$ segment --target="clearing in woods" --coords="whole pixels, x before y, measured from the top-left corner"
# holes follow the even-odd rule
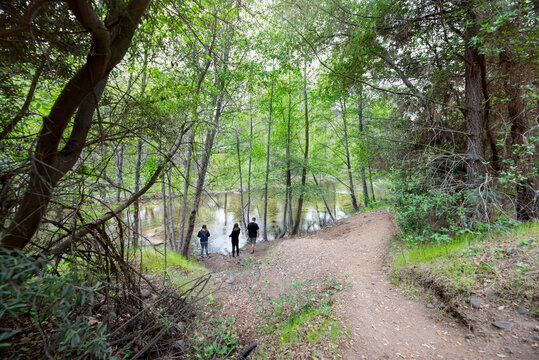
[[[222,314],[228,317],[233,316],[240,335],[239,344],[244,347],[252,340],[259,338],[260,318],[255,314],[261,300],[276,299],[293,280],[313,284],[323,284],[331,276],[342,281],[343,288],[334,295],[334,311],[337,317],[349,331],[349,337],[342,341],[338,353],[345,359],[493,359],[497,358],[530,359],[539,358],[535,347],[520,342],[520,331],[530,330],[519,326],[518,321],[513,319],[515,326],[508,330],[496,330],[487,324],[470,339],[465,337],[472,332],[436,307],[427,308],[424,301],[414,300],[403,294],[403,290],[388,281],[385,260],[390,241],[396,230],[393,220],[393,214],[378,210],[363,213],[337,221],[328,228],[289,239],[258,244],[253,258],[245,248],[240,255],[241,262],[228,256],[214,255],[206,261],[209,268],[216,272],[224,287],[219,293]],[[293,358],[312,358],[308,348],[301,352],[302,344],[297,344],[299,351],[293,354]],[[253,265],[250,271],[243,271],[246,261]],[[258,358],[255,351],[252,358]]]

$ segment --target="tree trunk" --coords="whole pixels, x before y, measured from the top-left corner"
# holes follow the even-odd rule
[[[140,217],[139,200],[138,198],[134,200],[133,209],[133,246],[137,247],[139,245],[140,233]],[[137,158],[135,168],[135,193],[139,191],[140,185],[140,174],[142,163],[142,157],[143,143],[141,139],[139,139],[137,145]]]
[[[251,98],[249,99],[250,109],[250,126],[249,149],[248,172],[248,189],[247,210],[247,222],[249,222],[251,217],[250,213],[251,201],[251,181],[252,159],[252,152],[253,130],[253,120],[252,109]]]
[[[357,203],[354,186],[352,172],[349,148],[347,127],[346,110],[346,103],[345,99],[341,99],[341,105],[343,124],[343,137],[345,150],[347,170],[349,182],[349,189],[351,200],[352,205],[355,212],[359,211],[359,207]]]
[[[170,238],[170,233],[168,208],[167,198],[166,191],[166,177],[164,173],[163,172],[161,179],[161,191],[162,195],[163,215],[163,221],[165,236],[165,244]]]
[[[376,202],[374,190],[373,185],[372,174],[370,164],[368,164],[368,166],[369,178],[371,191],[372,199],[373,202]]]
[[[182,210],[181,214],[180,227],[178,235],[178,238],[180,242],[178,251],[181,251],[185,246],[189,247],[189,244],[184,245],[184,235],[186,218],[187,210],[187,202],[190,183],[190,176],[192,163],[191,159],[193,150],[194,132],[192,129],[189,137],[188,144],[187,163],[187,167],[184,180],[184,187],[182,197]]]
[[[263,228],[264,226],[263,233],[263,240],[267,242],[267,216],[268,194],[269,172],[270,156],[271,134],[272,121],[273,109],[273,96],[274,82],[272,77],[272,81],[270,95],[270,102],[269,117],[267,139],[266,166],[265,182],[264,195],[264,205]]]
[[[243,186],[242,169],[240,148],[239,135],[237,131],[236,133],[236,146],[238,162],[238,167],[240,186],[240,204],[242,221],[244,229],[246,228],[247,224],[245,216],[245,212],[243,196]]]
[[[169,197],[168,206],[169,219],[170,233],[171,242],[173,250],[177,251],[178,247],[174,221],[174,208],[173,204],[174,198],[174,193],[172,185],[171,177],[172,167],[167,172],[167,177]]]
[[[474,37],[478,35],[479,29],[476,24],[470,26],[466,29],[464,38],[465,42],[465,107],[465,117],[467,136],[467,147],[466,151],[467,163],[467,173],[468,179],[471,184],[477,184],[483,177],[485,173],[484,160],[484,154],[482,138],[483,131],[482,102],[482,74],[480,62],[480,55],[478,51],[471,42]],[[470,11],[473,20],[475,21],[475,15]]]
[[[360,138],[363,134],[363,110],[362,91],[360,86],[358,89],[358,111],[359,133]],[[362,160],[360,172],[361,176],[362,187],[364,202],[364,206],[367,207],[369,203],[369,199],[366,180],[365,170],[365,166]]]
[[[309,125],[308,106],[307,83],[307,64],[305,59],[304,62],[304,89],[305,115],[305,144],[304,161],[303,165],[301,182],[300,195],[298,201],[298,206],[297,210],[295,223],[293,228],[292,235],[294,235],[298,233],[301,220],[302,210],[304,198],[304,193],[306,181],[307,167],[308,163],[309,145]]]
[[[33,152],[33,161],[28,185],[23,194],[22,200],[1,242],[3,247],[23,249],[37,231],[48,206],[52,194],[59,181],[76,163],[85,144],[88,133],[92,124],[93,116],[106,85],[109,73],[121,60],[129,47],[135,30],[148,5],[149,0],[133,0],[120,12],[122,16],[117,19],[116,24],[111,30],[107,29],[87,2],[75,1],[69,4],[74,16],[84,29],[92,35],[93,43],[86,62],[73,76],[56,99],[48,116],[43,117],[43,124]],[[63,148],[59,149],[60,144],[64,141],[67,129],[76,111],[72,129]]]
[[[16,126],[25,116],[29,108],[31,103],[40,77],[45,64],[46,63],[42,63],[36,70],[33,76],[25,101],[23,105],[12,120],[6,125],[0,134],[0,141],[4,139]]]
[[[288,119],[287,123],[286,156],[286,178],[285,199],[283,219],[283,229],[279,237],[280,238],[284,237],[288,229],[287,226],[287,212],[289,217],[292,218],[292,213],[287,211],[288,210],[289,204],[291,185],[291,174],[290,151],[291,123],[291,105],[292,107],[291,91],[289,91],[288,96]]]
[[[225,80],[220,78],[215,59],[215,74],[219,92],[216,97],[215,102],[213,119],[210,124],[211,128],[209,129],[207,134],[203,153],[199,170],[191,212],[189,217],[187,230],[183,242],[181,252],[182,256],[189,257],[189,244],[194,231],[194,227],[204,185],[215,137],[218,127],[223,108],[223,103],[225,88]],[[228,62],[228,47],[224,57],[224,63]]]
[[[513,162],[517,169],[516,192],[516,209],[517,219],[524,221],[538,217],[537,210],[537,194],[534,185],[534,178],[529,175],[533,170],[536,165],[535,158],[535,153],[527,151],[527,145],[530,141],[530,125],[527,116],[526,105],[522,95],[521,87],[524,83],[521,74],[522,70],[518,68],[515,63],[513,54],[508,50],[504,50],[499,55],[500,61],[500,65],[504,79],[504,89],[506,96],[509,100],[507,104],[508,115],[511,124],[509,140],[507,146],[512,158]]]
[[[117,189],[116,200],[118,203],[121,201],[122,195],[122,188],[124,187],[123,174],[123,163],[124,149],[124,145],[122,142],[119,147],[116,160],[117,180],[117,185],[118,185]]]

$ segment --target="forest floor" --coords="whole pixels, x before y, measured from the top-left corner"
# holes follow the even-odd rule
[[[450,315],[443,301],[428,297],[412,298],[403,285],[393,285],[388,279],[390,241],[397,230],[393,220],[393,214],[382,209],[358,214],[335,222],[326,229],[282,240],[257,244],[254,256],[244,247],[239,258],[215,254],[203,261],[215,274],[222,287],[217,296],[218,313],[225,318],[233,318],[239,335],[238,344],[243,348],[256,339],[261,343],[251,357],[255,359],[289,358],[298,359],[490,359],[501,358],[524,359],[539,359],[537,344],[539,327],[537,320],[508,309],[502,318],[488,319],[484,309],[471,309],[466,316],[473,317],[475,311],[485,322],[474,324],[473,331]],[[317,299],[331,296],[331,315],[317,325],[309,324],[304,316],[284,327],[274,324],[285,307],[295,307],[293,303],[306,298],[305,294]],[[302,336],[298,329],[302,327],[328,326],[337,329],[323,339],[326,343],[318,344],[312,330],[306,329]],[[511,321],[512,328],[503,330],[496,328],[489,323],[496,320]]]

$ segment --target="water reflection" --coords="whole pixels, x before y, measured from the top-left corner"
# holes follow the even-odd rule
[[[198,241],[195,236],[202,224],[206,224],[210,232],[209,247],[210,252],[230,253],[231,245],[229,235],[235,222],[239,223],[242,230],[240,238],[240,247],[246,243],[245,233],[241,220],[240,193],[208,193],[203,196],[198,213],[195,232],[192,241],[194,249],[198,249]],[[154,244],[164,241],[163,206],[160,200],[146,202],[141,208],[140,216],[143,235],[151,240]],[[306,200],[303,207],[300,231],[305,232],[316,231],[328,225],[332,221],[321,198],[317,196]],[[271,193],[268,199],[268,239],[272,240],[278,237],[283,230],[282,225],[284,206],[283,194]],[[328,206],[332,209],[334,218],[339,219],[349,216],[353,211],[349,194],[333,185],[329,185],[325,194]],[[260,230],[260,235],[263,235],[263,214],[264,202],[262,193],[253,193],[251,201],[251,211],[249,218],[256,217]],[[173,203],[173,215],[176,233],[178,231],[181,214],[181,199],[176,199]],[[379,184],[375,189],[375,196],[379,199],[383,199],[386,194],[386,187]],[[297,204],[293,202],[293,212],[294,218]],[[246,201],[246,193],[243,200]]]

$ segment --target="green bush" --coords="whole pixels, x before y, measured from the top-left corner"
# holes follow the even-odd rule
[[[96,321],[90,322],[88,316],[84,315],[88,312],[88,305],[94,301],[94,294],[100,288],[100,283],[89,285],[83,280],[79,272],[68,267],[59,273],[45,257],[31,258],[19,252],[14,253],[0,252],[0,321],[6,326],[23,322],[31,322],[35,333],[40,333],[47,339],[49,355],[54,358],[69,358],[82,355],[97,358],[110,358],[111,348],[107,340],[106,325]],[[18,330],[13,329],[4,332],[0,338],[0,347],[10,347],[17,339]]]

